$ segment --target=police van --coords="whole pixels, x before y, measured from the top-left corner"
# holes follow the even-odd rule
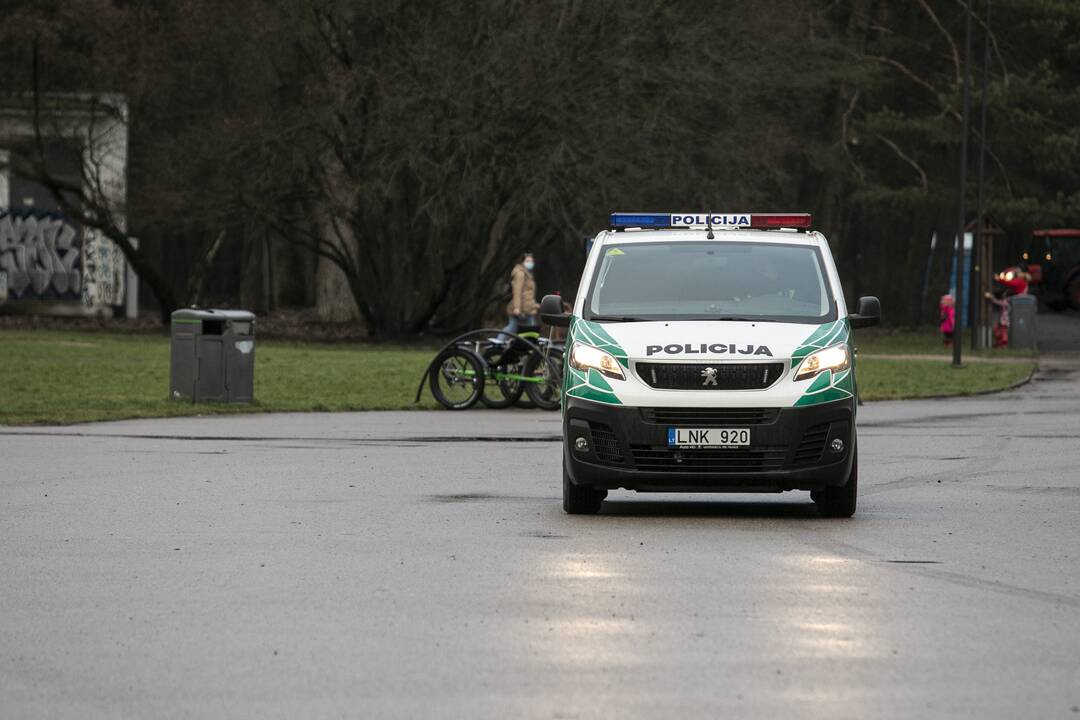
[[[562,313],[562,298],[546,295],[540,307],[544,322],[569,327],[563,382],[563,502],[566,513],[597,513],[610,488],[654,492],[756,492],[809,491],[822,515],[847,518],[855,512],[857,492],[857,390],[852,329],[877,324],[881,307],[876,297],[861,297],[855,314],[849,313],[826,237],[812,229],[809,214],[612,213],[609,228],[594,238],[572,312]]]

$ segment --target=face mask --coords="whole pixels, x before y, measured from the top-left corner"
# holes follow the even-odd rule
[[[523,265],[526,270],[531,272],[535,266],[535,262],[531,260],[523,262]]]

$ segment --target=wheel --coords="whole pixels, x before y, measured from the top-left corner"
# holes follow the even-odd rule
[[[541,354],[535,352],[531,353],[526,361],[523,373],[527,379],[524,383],[526,396],[538,407],[545,410],[558,410],[561,404],[563,353],[560,349],[549,348],[547,353],[551,363],[546,362]],[[556,372],[552,378],[552,365]]]
[[[524,367],[523,374],[529,379],[525,381],[525,393],[534,405],[544,410],[558,410],[561,405],[561,394],[563,355],[561,350],[549,348],[547,353],[551,363],[546,362],[541,354],[534,352],[529,355]],[[557,370],[553,378],[551,365]]]
[[[431,367],[429,378],[432,394],[438,402],[448,409],[455,410],[464,410],[475,404],[483,393],[484,381],[484,363],[474,352],[461,348],[449,348],[438,355]]]
[[[493,409],[503,409],[511,406],[518,402],[524,392],[521,382],[512,380],[489,380],[485,383],[483,392],[480,397],[480,401],[487,407]],[[515,372],[521,369],[514,369],[507,372]]]
[[[840,518],[850,517],[855,513],[857,501],[858,479],[858,467],[857,446],[853,451],[852,466],[848,480],[844,485],[833,487],[827,487],[823,490],[811,492],[811,497],[815,503],[820,514],[825,517]]]
[[[1075,275],[1069,282],[1066,288],[1065,295],[1066,304],[1073,310],[1080,310],[1080,275]]]
[[[565,457],[563,463],[563,509],[568,514],[596,514],[599,510],[603,501],[607,495],[607,490],[597,490],[587,486],[580,486],[572,483],[566,465]]]
[[[488,369],[488,374],[480,400],[486,406],[493,409],[501,409],[509,407],[518,402],[524,391],[523,383],[519,380],[495,378],[495,374],[509,374],[520,375],[524,371],[521,362],[506,364],[500,363],[500,358],[504,356],[504,349],[499,347],[491,347],[484,351],[483,356]]]

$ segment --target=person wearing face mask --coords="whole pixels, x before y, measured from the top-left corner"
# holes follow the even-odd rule
[[[537,326],[537,314],[539,307],[536,297],[536,285],[532,272],[535,266],[534,256],[530,253],[525,253],[511,271],[511,298],[507,307],[508,323],[503,329],[504,332],[517,333],[522,326]]]

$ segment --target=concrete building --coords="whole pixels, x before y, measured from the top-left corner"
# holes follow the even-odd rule
[[[30,95],[0,97],[0,312],[112,316],[137,314],[137,281],[119,248],[102,234],[67,217],[52,193],[28,173],[20,172],[23,160],[39,155],[33,101]],[[126,223],[128,135],[128,109],[125,97],[112,95],[49,94],[41,97],[38,116],[44,156],[50,175],[81,187],[85,195],[108,208],[122,230]]]

